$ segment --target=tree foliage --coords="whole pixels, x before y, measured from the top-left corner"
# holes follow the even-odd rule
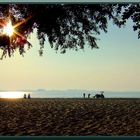
[[[18,34],[12,37],[7,36],[2,34],[0,36],[0,49],[3,51],[2,58],[7,55],[11,56],[17,48],[22,56],[25,52],[24,48],[26,43],[30,49],[32,45],[26,40],[31,33],[32,33],[35,28],[37,29],[37,37],[40,43],[40,55],[42,55],[45,41],[47,37],[50,44],[56,51],[60,50],[61,53],[65,53],[67,49],[73,49],[75,50],[84,49],[86,43],[88,43],[91,48],[98,48],[97,41],[97,37],[102,31],[107,32],[107,28],[109,20],[112,20],[114,24],[115,24],[119,27],[126,24],[126,22],[130,17],[134,23],[133,27],[134,31],[138,30],[138,36],[140,39],[140,5],[138,4],[80,4],[7,4],[0,5],[0,23],[2,23],[8,18],[12,19],[11,20],[13,25],[19,25],[15,29]],[[4,27],[0,24],[0,30]]]

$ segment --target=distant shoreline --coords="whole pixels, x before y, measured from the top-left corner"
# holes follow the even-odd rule
[[[83,96],[83,94],[84,92],[87,99],[89,93],[91,98],[96,94],[100,92],[95,91],[77,90],[62,90],[64,91],[56,90],[35,90],[33,91],[12,91],[0,92],[0,98],[4,97],[6,97],[4,96],[9,97],[5,95],[10,94],[15,96],[12,97],[15,97],[22,98],[24,94],[26,94],[30,93],[32,98],[82,98]],[[105,98],[140,98],[140,92],[113,92],[105,91],[104,94]]]
[[[90,98],[84,98],[80,97],[82,98],[76,97],[48,97],[42,98],[44,97],[40,97],[34,98],[34,97],[30,99],[26,99],[24,100],[38,99],[76,99],[89,100],[102,100],[115,99],[140,99],[140,97],[137,98],[133,97],[128,98],[124,97],[110,97],[102,99]],[[23,98],[4,98],[0,97],[0,99],[25,99]]]

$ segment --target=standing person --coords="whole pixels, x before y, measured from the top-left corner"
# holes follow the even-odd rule
[[[85,93],[83,93],[83,98],[85,98]]]
[[[90,95],[92,94],[88,94],[88,98],[90,98]]]
[[[101,98],[104,98],[104,94],[103,96],[104,91],[100,91],[101,95],[100,94]]]
[[[105,98],[102,92],[101,94],[101,98]]]
[[[26,94],[24,94],[23,98],[26,99]]]
[[[32,98],[31,97],[29,93],[28,95],[28,99]]]

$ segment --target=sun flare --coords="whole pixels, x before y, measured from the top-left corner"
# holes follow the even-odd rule
[[[22,98],[24,94],[24,92],[12,91],[8,91],[6,92],[1,92],[1,98]]]
[[[10,20],[6,25],[7,26],[4,26],[3,30],[3,34],[5,34],[9,36],[10,38],[14,33],[14,26],[13,28],[12,24]]]

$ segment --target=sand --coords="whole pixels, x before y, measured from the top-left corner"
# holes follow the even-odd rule
[[[30,99],[32,100],[26,99],[0,99],[0,135],[3,136],[140,136],[140,99]]]

